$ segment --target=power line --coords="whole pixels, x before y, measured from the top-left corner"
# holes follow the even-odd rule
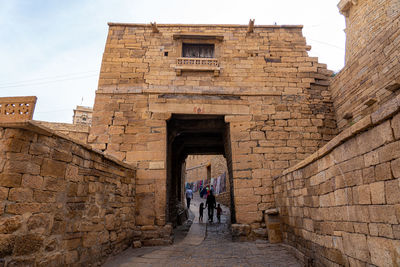
[[[329,46],[342,50],[345,50],[345,48],[341,47],[328,43],[312,39],[308,38],[306,39],[319,43]]]
[[[57,112],[68,111],[72,111],[72,109],[60,109],[62,110],[57,110],[43,111],[35,112],[35,114],[38,113],[50,113]]]
[[[4,86],[0,86],[0,88],[8,88],[23,87],[35,85],[42,85],[52,83],[56,83],[62,81],[67,81],[83,79],[92,77],[99,76],[96,74],[92,75],[89,75],[77,77],[72,78],[58,79],[49,81],[29,83],[12,85]]]
[[[55,78],[65,78],[67,77],[79,75],[89,73],[98,73],[98,71],[92,70],[94,71],[90,71],[75,73],[71,73],[69,74],[52,76],[39,78],[26,80],[11,82],[2,82],[1,81],[0,86],[10,85],[11,86],[17,84],[17,85],[20,84],[32,82],[36,81],[47,80],[51,80]]]

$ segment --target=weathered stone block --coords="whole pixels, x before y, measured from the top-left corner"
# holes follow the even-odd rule
[[[42,248],[43,244],[43,239],[41,236],[34,234],[29,234],[21,236],[16,236],[15,241],[14,249],[13,253],[18,256],[24,255],[28,255],[34,253],[38,251]]]
[[[400,202],[400,181],[399,179],[395,179],[397,180],[385,181],[385,192],[386,200],[387,204],[399,204]]]
[[[375,167],[375,176],[377,181],[388,180],[392,179],[392,174],[390,166],[390,162],[388,162],[380,164]]]
[[[26,188],[12,188],[9,193],[8,200],[18,202],[32,202],[33,198],[33,193],[32,189]]]
[[[391,124],[394,134],[396,140],[400,139],[400,113],[393,117],[393,118],[391,122]]]
[[[65,177],[66,165],[64,162],[57,161],[48,159],[44,159],[40,174],[43,176],[50,176],[55,178],[59,178],[63,179]]]
[[[28,213],[32,212],[32,213],[41,211],[42,205],[37,203],[13,203],[11,204],[7,204],[6,208],[6,212],[12,214],[21,214]]]
[[[377,182],[370,184],[372,204],[384,204],[386,203],[385,192],[385,182],[381,181],[382,182]]]
[[[33,143],[30,145],[29,154],[36,155],[49,155],[50,151],[50,148],[47,146],[43,144],[37,143]]]
[[[388,144],[378,149],[379,158],[380,162],[386,162],[395,159],[400,158],[400,141],[396,141]]]
[[[367,239],[365,235],[352,233],[353,234],[347,233],[343,233],[342,238],[343,236],[343,246],[346,254],[352,257],[359,259],[363,261],[368,262],[370,261],[370,252],[367,243]]]
[[[353,200],[355,204],[371,204],[371,196],[370,189],[369,185],[361,185],[357,187],[354,187],[353,190]]]
[[[358,146],[361,154],[374,150],[376,148],[380,147],[380,146],[393,140],[392,130],[390,126],[390,121],[381,124],[364,133],[361,134],[357,139]]]
[[[56,202],[57,193],[55,192],[38,190],[34,190],[34,195],[33,193],[34,200],[40,203],[52,203]]]
[[[22,216],[14,216],[10,217],[5,217],[0,219],[0,234],[11,234],[20,228],[22,224]]]
[[[391,163],[392,175],[393,173],[394,178],[395,178],[399,179],[400,177],[400,157],[399,159],[393,160]]]
[[[72,153],[68,151],[60,151],[56,149],[54,149],[51,154],[51,158],[58,161],[69,162],[73,161],[72,160]]]
[[[105,226],[107,230],[114,230],[115,228],[115,215],[113,214],[109,214],[105,216]]]
[[[0,174],[0,186],[9,187],[19,187],[21,184],[22,175],[18,173],[7,173],[5,172]]]
[[[16,161],[10,160],[8,161],[7,161],[4,167],[4,170],[9,172],[27,174],[38,175],[40,172],[40,167],[39,165],[34,163],[31,161]]]
[[[12,254],[14,249],[15,239],[17,238],[13,235],[10,235],[0,234],[0,258],[3,258]]]
[[[20,184],[24,187],[26,187],[34,189],[39,189],[42,187],[43,181],[43,177],[36,175],[24,174],[22,177],[22,184]]]
[[[397,224],[398,222],[396,215],[396,210],[392,207],[394,206],[388,206],[370,205],[368,208],[370,216],[371,222],[388,223],[393,224]]]
[[[377,237],[368,237],[368,248],[371,256],[371,260],[372,264],[379,266],[395,266],[400,264],[400,241]]]

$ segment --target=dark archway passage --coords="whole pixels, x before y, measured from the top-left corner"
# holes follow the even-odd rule
[[[167,183],[166,187],[167,197],[167,202],[166,213],[167,221],[177,225],[178,220],[177,207],[178,203],[183,203],[184,185],[183,174],[185,165],[185,161],[188,155],[209,155],[222,154],[226,159],[227,163],[230,188],[231,204],[231,222],[235,223],[234,193],[233,188],[231,151],[229,135],[229,124],[225,123],[224,116],[204,115],[190,115],[174,114],[167,123]]]

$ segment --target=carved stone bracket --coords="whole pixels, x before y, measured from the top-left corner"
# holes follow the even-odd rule
[[[341,14],[342,14],[346,17],[348,17],[349,13],[348,15],[350,9],[353,5],[357,5],[358,4],[358,0],[341,0],[338,5],[339,10]]]
[[[152,32],[155,33],[159,33],[159,30],[158,30],[156,22],[150,22],[150,24],[152,28]]]
[[[253,33],[254,31],[254,27],[255,19],[250,19],[249,22],[247,33]]]

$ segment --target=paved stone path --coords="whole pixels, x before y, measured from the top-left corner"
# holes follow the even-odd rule
[[[198,208],[201,200],[198,198],[192,202],[191,208],[192,216],[194,215],[194,221],[188,233],[184,239],[168,247],[147,247],[127,250],[115,257],[109,259],[103,266],[110,267],[118,266],[122,267],[139,266],[143,267],[152,266],[196,267],[199,266],[256,266],[279,267],[298,267],[303,266],[287,250],[284,246],[277,244],[270,244],[266,241],[259,240],[254,242],[233,242],[228,228],[229,222],[229,209],[223,206],[223,215],[221,218],[221,223],[207,223],[207,213],[205,209],[203,223],[198,221]],[[217,221],[215,217],[214,222]]]

